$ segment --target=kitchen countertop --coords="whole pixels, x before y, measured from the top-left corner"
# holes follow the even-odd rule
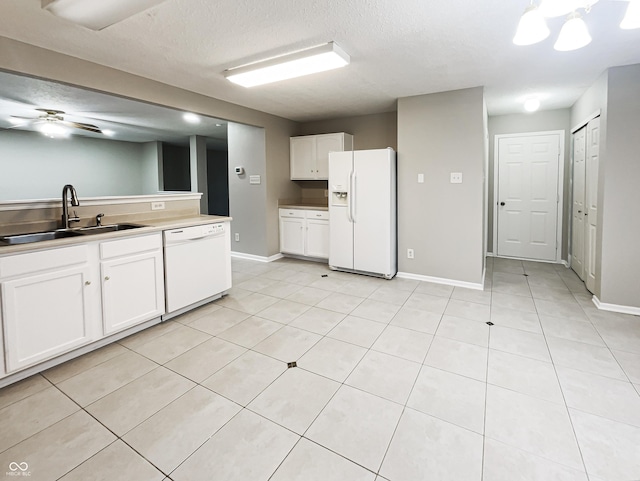
[[[290,209],[318,210],[323,211],[328,211],[328,206],[322,205],[303,203],[296,203],[294,204],[285,204],[279,205],[279,208]]]
[[[24,244],[8,245],[0,245],[0,256],[10,254],[63,247],[91,242],[99,242],[117,238],[136,236],[178,228],[215,223],[231,221],[231,217],[218,216],[212,215],[200,215],[196,216],[163,219],[145,220],[136,221],[131,223],[145,226],[140,228],[82,236],[64,238]]]

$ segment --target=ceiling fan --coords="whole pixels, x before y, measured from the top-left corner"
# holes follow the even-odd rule
[[[83,123],[69,121],[64,119],[65,112],[58,110],[37,108],[35,110],[43,113],[37,117],[33,117],[11,116],[11,118],[28,121],[25,123],[14,126],[19,127],[28,124],[40,124],[40,128],[45,134],[49,133],[54,134],[56,130],[60,130],[59,127],[64,126],[83,130],[95,133],[102,134],[102,130],[98,127],[94,125]]]

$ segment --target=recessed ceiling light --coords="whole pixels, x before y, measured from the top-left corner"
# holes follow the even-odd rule
[[[183,118],[186,122],[194,124],[200,123],[200,117],[197,115],[193,113],[183,113]]]
[[[223,125],[219,123],[216,123],[215,125],[216,127],[220,127]]]
[[[107,129],[102,130],[102,132],[105,136],[112,137],[115,135],[115,131]]]
[[[534,112],[538,110],[540,106],[540,100],[536,98],[529,98],[531,99],[527,99],[524,103],[524,109],[528,112]]]

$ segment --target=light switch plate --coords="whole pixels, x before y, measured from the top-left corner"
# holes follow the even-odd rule
[[[259,175],[251,175],[249,179],[250,180],[250,184],[260,184],[261,182],[261,176]]]
[[[419,173],[418,176],[418,180],[417,178],[418,183],[424,183],[424,175],[423,173]]]
[[[450,183],[455,184],[461,184],[463,181],[462,173],[460,172],[454,172],[450,173]]]

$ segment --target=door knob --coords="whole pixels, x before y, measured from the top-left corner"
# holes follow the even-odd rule
[[[505,206],[505,202],[500,202],[500,204],[501,206]]]

